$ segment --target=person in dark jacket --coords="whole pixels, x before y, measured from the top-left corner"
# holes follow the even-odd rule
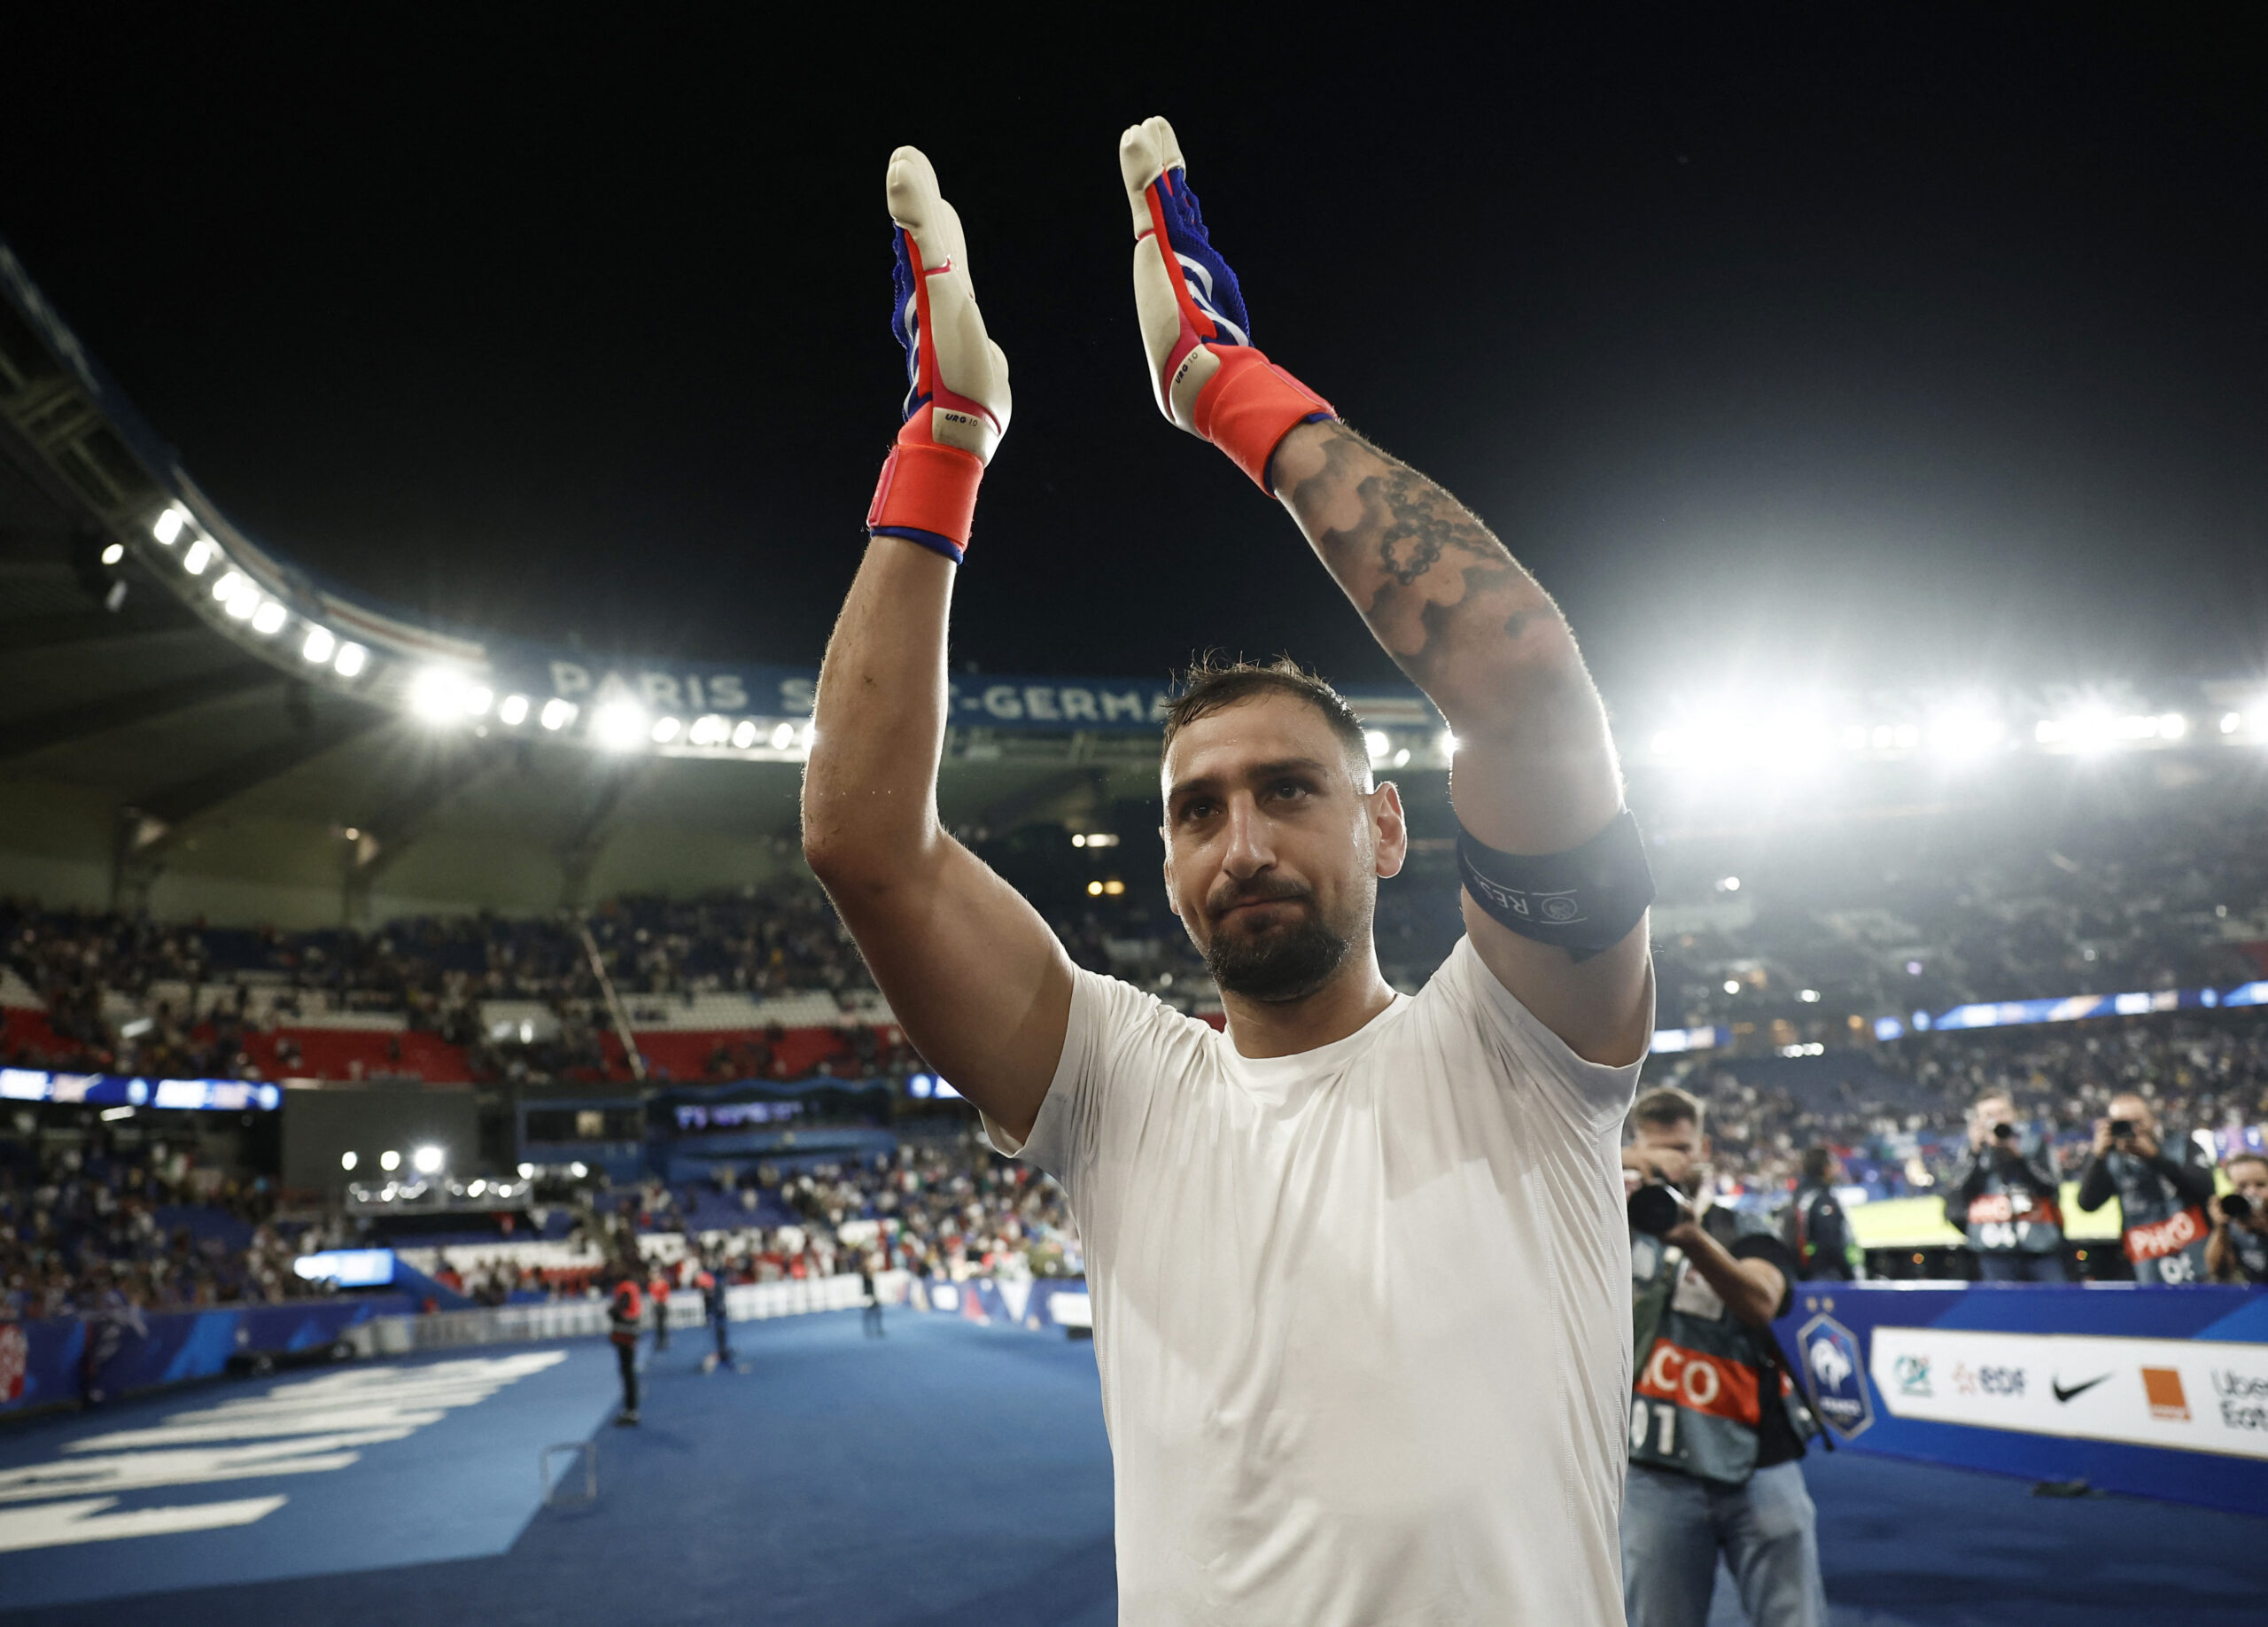
[[[1863,1254],[1835,1189],[1845,1173],[1832,1148],[1814,1146],[1803,1153],[1801,1179],[1787,1212],[1784,1240],[1794,1252],[1801,1279],[1807,1281],[1854,1281],[1865,1278]]]
[[[2256,1285],[2268,1284],[2268,1158],[2256,1154],[2241,1154],[2227,1160],[2224,1167],[2233,1190],[2221,1195],[2213,1205],[2213,1227],[2205,1255],[2213,1281]]]
[[[640,1421],[636,1347],[644,1316],[643,1296],[639,1282],[643,1272],[635,1262],[625,1262],[618,1267],[609,1301],[609,1335],[616,1349],[623,1394],[623,1405],[615,1421],[618,1426],[634,1426]]]
[[[2206,1215],[2215,1198],[2214,1173],[2197,1148],[2186,1138],[2175,1138],[2169,1147],[2154,1109],[2144,1097],[2129,1093],[2112,1098],[2108,1118],[2097,1121],[2092,1155],[2082,1174],[2076,1200],[2080,1209],[2093,1213],[2116,1195],[2121,1206],[2123,1247],[2139,1283],[2191,1284],[2207,1280],[2205,1249],[2210,1227]]]
[[[2069,1274],[2064,1260],[2060,1180],[2035,1153],[2026,1154],[2018,1128],[2014,1101],[2005,1091],[1993,1090],[1980,1095],[1969,1109],[1968,1129],[1969,1152],[1955,1171],[1945,1204],[1946,1222],[1961,1232],[1977,1260],[1981,1281],[2065,1282]]]

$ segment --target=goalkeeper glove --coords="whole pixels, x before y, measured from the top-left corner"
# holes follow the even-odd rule
[[[908,381],[901,430],[883,467],[866,522],[869,534],[905,537],[959,562],[968,541],[979,483],[1011,417],[1006,358],[988,336],[972,290],[959,217],[941,194],[933,167],[920,150],[905,145],[891,154],[886,193],[895,231],[893,331],[905,353]]]
[[[1123,132],[1119,152],[1137,238],[1133,269],[1137,306],[1156,402],[1168,420],[1218,447],[1264,490],[1269,490],[1268,466],[1277,445],[1298,424],[1336,418],[1331,405],[1254,347],[1238,278],[1210,243],[1173,128],[1164,118],[1155,116]]]

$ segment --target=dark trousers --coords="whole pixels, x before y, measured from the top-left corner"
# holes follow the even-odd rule
[[[635,1360],[635,1343],[633,1340],[617,1340],[616,1347],[623,1392],[623,1411],[634,1413],[638,1411],[639,1388]]]
[[[666,1301],[657,1300],[655,1304],[654,1312],[655,1350],[658,1353],[667,1350],[669,1343],[669,1322]]]
[[[710,1320],[714,1336],[717,1358],[720,1363],[728,1361],[733,1358],[728,1341],[726,1317],[720,1311],[711,1313]]]
[[[1977,1255],[1980,1281],[1997,1282],[2040,1282],[2059,1283],[2070,1281],[2063,1258],[2060,1253],[1981,1252]]]
[[[865,1304],[863,1313],[863,1331],[869,1336],[882,1336],[884,1332],[882,1307],[878,1299],[870,1299]]]

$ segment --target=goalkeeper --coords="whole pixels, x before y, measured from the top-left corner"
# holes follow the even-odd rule
[[[1329,402],[1258,352],[1237,279],[1210,242],[1174,131],[1158,118],[1126,131],[1119,155],[1133,230],[1136,306],[1153,399],[1169,423],[1216,446],[1293,520],[1370,628],[1453,728],[1464,937],[1421,994],[1402,995],[1381,977],[1371,935],[1378,885],[1402,866],[1409,837],[1396,788],[1373,780],[1360,723],[1332,688],[1292,663],[1200,666],[1166,720],[1161,772],[1166,894],[1221,990],[1225,1033],[1073,963],[1037,913],[939,826],[934,789],[945,722],[947,615],[983,473],[1011,420],[1007,364],[978,312],[962,226],[919,151],[897,151],[886,182],[897,254],[894,321],[909,370],[901,426],[869,512],[867,545],[826,655],[804,798],[804,847],[912,1041],[980,1108],[994,1144],[1053,1173],[1067,1187],[1086,1244],[1104,1405],[1114,1448],[1121,1620],[1130,1623],[1619,1624],[1618,1530],[1631,1335],[1618,1140],[1652,1023],[1647,872],[1596,694],[1558,608],[1479,520],[1439,487],[1343,426]],[[1309,176],[1320,238],[1364,229],[1361,203]],[[1192,634],[1219,596],[1191,580]]]

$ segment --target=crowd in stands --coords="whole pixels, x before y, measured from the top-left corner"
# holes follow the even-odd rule
[[[172,1311],[306,1296],[322,1291],[295,1275],[290,1266],[299,1248],[273,1219],[274,1194],[265,1179],[214,1179],[180,1150],[120,1148],[97,1126],[81,1143],[35,1151],[35,1144],[0,1140],[0,1321],[116,1310]]]

